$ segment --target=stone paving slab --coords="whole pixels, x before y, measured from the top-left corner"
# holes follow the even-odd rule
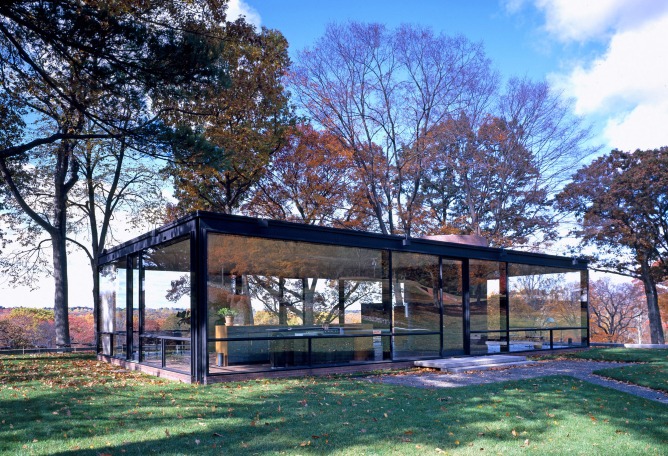
[[[419,367],[425,367],[434,368],[442,370],[447,370],[450,368],[470,367],[486,365],[498,365],[506,363],[514,363],[526,361],[526,356],[498,355],[493,356],[484,356],[457,358],[449,358],[415,361],[415,365]]]
[[[450,373],[430,372],[402,375],[380,375],[373,380],[391,384],[428,388],[450,388],[506,381],[528,379],[553,375],[566,375],[598,385],[610,388],[668,405],[668,394],[662,392],[601,377],[593,374],[593,371],[606,368],[624,366],[630,363],[586,361],[558,360],[545,360],[526,365],[497,370],[475,371],[463,373]]]

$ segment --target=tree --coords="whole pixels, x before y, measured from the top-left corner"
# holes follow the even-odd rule
[[[607,278],[590,283],[590,297],[589,302],[590,306],[593,337],[601,334],[606,342],[627,343],[634,341],[632,330],[641,331],[640,323],[646,315],[646,309],[642,306],[643,290],[635,284],[626,283],[614,284]]]
[[[4,318],[0,319],[0,346],[10,348],[52,347],[55,337],[53,325],[54,319],[54,312],[45,309],[23,308],[19,307],[13,309]]]
[[[226,152],[226,161],[180,163],[167,169],[167,174],[172,177],[178,203],[169,209],[169,218],[175,218],[195,210],[210,210],[230,214],[236,212],[247,199],[251,191],[262,177],[273,154],[284,146],[288,129],[294,122],[294,116],[288,103],[288,93],[283,89],[282,79],[289,65],[286,40],[278,31],[265,29],[256,30],[254,26],[240,19],[234,22],[228,22],[223,29],[226,46],[221,56],[229,70],[230,85],[227,89],[206,91],[201,98],[209,114],[196,120],[206,126],[203,132],[207,139]]]
[[[522,190],[535,193],[527,199],[533,202],[520,208],[534,213],[526,216],[540,221],[530,227],[516,223],[517,241],[521,241],[543,223],[544,212],[536,214],[536,208],[544,203],[538,195],[565,176],[564,170],[572,169],[573,163],[589,152],[583,144],[590,134],[570,112],[570,105],[544,83],[535,83],[524,79],[512,78],[501,93],[498,77],[480,43],[473,43],[461,36],[435,35],[430,29],[406,25],[390,31],[380,24],[363,24],[352,22],[344,25],[331,25],[313,47],[299,54],[291,76],[296,98],[317,125],[337,137],[346,149],[352,150],[352,163],[357,170],[359,190],[375,219],[376,229],[384,233],[429,233],[453,229],[433,222],[436,215],[444,225],[450,212],[453,218],[474,217],[468,224],[454,229],[478,230],[478,214],[471,214],[472,205],[452,205],[455,199],[467,199],[447,184],[453,170],[438,145],[443,130],[463,119],[467,129],[460,131],[461,139],[474,132],[481,135],[477,144],[485,143],[491,159],[521,152],[524,163],[530,158],[531,169]],[[499,212],[516,210],[502,200],[496,201]],[[503,131],[503,138],[489,137],[494,131]],[[499,216],[494,223],[501,225],[506,222]],[[494,175],[490,165],[487,175]]]
[[[134,1],[118,2],[109,7],[93,2],[62,0],[35,2],[25,0],[0,5],[0,81],[4,94],[2,115],[10,119],[10,124],[1,126],[0,173],[4,190],[10,194],[17,214],[22,214],[34,230],[40,229],[48,233],[52,254],[52,272],[56,287],[54,302],[57,344],[69,346],[67,264],[68,196],[79,180],[80,163],[74,157],[80,141],[99,139],[131,141],[137,148],[145,151],[151,141],[168,143],[172,135],[164,122],[169,120],[167,113],[185,109],[180,104],[204,87],[222,85],[226,69],[217,58],[223,42],[216,34],[216,23],[224,17],[224,5],[214,0],[196,3],[165,0],[148,4]],[[26,165],[36,158],[50,164],[51,202],[47,207],[32,204]],[[143,113],[129,124],[119,114],[129,105]],[[30,118],[32,126],[26,127],[25,118]]]
[[[486,237],[492,245],[504,246],[527,243],[529,237],[539,231],[548,232],[555,225],[549,215],[548,191],[544,183],[535,155],[520,144],[520,140],[506,120],[496,117],[486,117],[477,128],[463,115],[457,119],[451,119],[434,128],[430,145],[433,160],[427,168],[424,182],[425,204],[440,227],[451,227],[461,233],[472,233]]]
[[[293,68],[292,81],[298,101],[316,123],[338,137],[342,144],[353,153],[353,163],[359,171],[361,191],[373,213],[377,227],[383,233],[410,232],[412,228],[412,207],[418,197],[426,143],[425,137],[432,127],[464,107],[483,106],[497,79],[480,44],[472,43],[462,36],[436,35],[429,29],[405,25],[392,31],[379,24],[364,24],[352,22],[344,25],[330,25],[313,47],[300,53]],[[402,214],[397,228],[395,217]]]
[[[113,103],[91,103],[92,93],[108,101],[127,97],[128,87],[133,87],[136,94],[151,96],[159,107],[171,110],[170,102],[178,102],[186,92],[195,93],[200,89],[219,80],[224,73],[224,66],[211,64],[222,44],[214,25],[224,19],[225,0],[208,0],[196,3],[178,0],[160,0],[149,3],[133,0],[122,1],[106,6],[94,1],[55,0],[39,2],[19,0],[0,4],[0,63],[4,71],[2,85],[5,92],[16,103],[11,112],[16,113],[29,98],[23,90],[26,84],[34,86],[33,97],[46,101],[46,97],[64,109],[96,124],[102,132],[40,130],[16,136],[0,150],[0,157],[6,158],[22,154],[36,147],[71,140],[98,138],[117,138],[123,135],[145,135],[144,128],[150,126],[150,122],[130,130],[119,128]]]
[[[355,174],[350,164],[351,156],[350,151],[342,147],[338,139],[328,132],[319,132],[306,124],[293,130],[284,146],[274,154],[265,174],[259,182],[252,199],[242,207],[242,212],[255,216],[326,226],[355,227],[364,226],[363,201],[354,191]]]
[[[652,343],[665,343],[658,301],[657,284],[668,276],[668,147],[654,150],[627,152],[615,150],[580,169],[558,197],[560,208],[571,211],[580,218],[581,228],[575,231],[582,240],[583,245],[595,246],[600,253],[596,258],[602,267],[637,278],[642,281],[646,298]]]
[[[147,158],[144,150],[135,148],[125,137],[120,139],[88,140],[80,142],[75,149],[74,156],[79,168],[80,179],[68,195],[68,206],[70,210],[70,220],[67,240],[82,249],[88,258],[93,280],[93,300],[98,296],[99,288],[98,261],[107,245],[116,239],[112,221],[119,218],[124,219],[122,225],[130,224],[135,227],[159,224],[166,203],[162,195],[164,182],[159,174],[159,167],[155,160]],[[129,122],[133,112],[123,114]]]

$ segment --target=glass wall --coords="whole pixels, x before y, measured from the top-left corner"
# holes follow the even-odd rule
[[[140,256],[138,254],[131,257],[132,275],[131,283],[127,284],[132,288],[131,292],[132,300],[132,323],[131,358],[134,362],[139,362],[139,334],[140,314],[139,310],[140,302],[140,285],[141,281],[140,276],[140,268],[139,264],[140,260]]]
[[[139,311],[143,314],[140,318],[140,361],[152,365],[189,373],[191,369],[190,345],[191,287],[190,260],[190,239],[161,245],[145,250],[142,256],[143,306]]]
[[[390,358],[389,344],[391,312],[388,282],[388,255],[385,251],[217,234],[208,234],[207,298],[208,302],[209,372],[214,373],[230,372],[240,368],[268,369],[381,360]]]
[[[453,355],[464,354],[464,346],[463,342],[464,334],[464,325],[462,283],[462,262],[459,260],[454,260],[443,258],[441,267],[442,273],[442,297],[443,319],[443,340],[442,355]]]
[[[562,348],[586,344],[586,331],[579,328],[586,325],[586,319],[582,319],[581,303],[584,296],[586,309],[586,289],[583,289],[580,271],[546,267],[515,264],[508,264],[509,319],[512,341],[511,351],[542,349],[549,349],[552,338],[552,348]],[[521,331],[516,329],[526,329]]]
[[[104,265],[99,272],[99,327],[99,344],[98,351],[104,355],[125,358],[126,354],[126,276],[126,262],[124,258],[118,261]]]
[[[571,261],[545,262],[567,266],[560,268],[471,259],[452,259],[441,256],[403,251],[373,249],[212,233],[207,237],[207,260],[205,276],[206,289],[196,295],[206,301],[207,313],[195,328],[207,328],[207,353],[194,359],[191,355],[191,338],[205,335],[191,332],[191,244],[189,237],[138,250],[100,268],[100,290],[98,311],[99,353],[194,375],[200,381],[206,375],[414,359],[470,354],[482,354],[582,346],[588,344],[587,272],[568,268]]]
[[[413,359],[440,355],[441,341],[441,313],[439,291],[439,278],[440,274],[439,257],[419,254],[395,252],[392,257],[393,326],[394,342],[393,359]]]
[[[505,315],[506,309],[501,304],[501,267],[505,263],[477,260],[470,260],[469,266],[470,300],[470,328],[471,332],[470,343],[471,354],[497,353],[503,351],[507,351],[508,345],[506,330],[507,324]]]

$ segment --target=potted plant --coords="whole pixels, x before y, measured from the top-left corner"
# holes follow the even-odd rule
[[[233,322],[234,318],[238,313],[238,311],[234,309],[223,307],[217,311],[217,315],[225,320],[225,325],[228,326],[233,326]]]

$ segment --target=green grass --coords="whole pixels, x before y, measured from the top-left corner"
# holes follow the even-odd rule
[[[363,377],[306,378],[252,381],[205,386],[178,384],[123,371],[83,356],[0,357],[0,454],[117,455],[142,454],[402,454],[500,454],[665,454],[668,447],[668,406],[566,377],[552,377],[463,388],[428,390],[374,383]]]
[[[592,349],[561,355],[554,355],[557,356],[575,359],[582,359],[599,361],[622,362],[660,363],[668,362],[668,349],[650,349],[628,348],[592,348]]]
[[[622,348],[596,348],[585,351],[569,354],[563,356],[568,358],[594,360],[599,361],[632,362],[644,364],[602,369],[594,371],[595,374],[621,381],[663,391],[668,392],[668,349],[644,349]]]

